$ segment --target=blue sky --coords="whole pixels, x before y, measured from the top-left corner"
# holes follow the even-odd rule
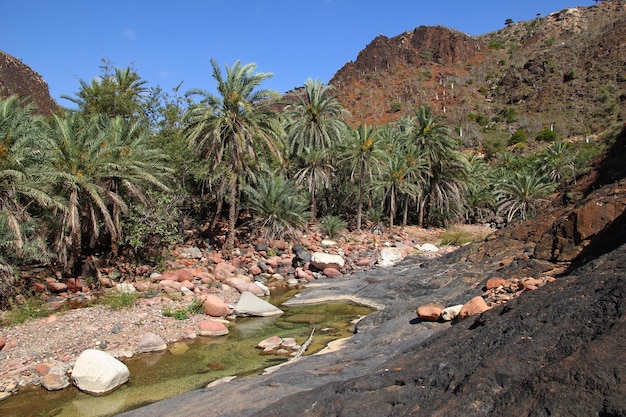
[[[69,101],[60,99],[61,95],[75,95],[79,87],[79,80],[89,81],[100,74],[101,59],[105,58],[119,67],[133,66],[149,86],[161,86],[166,92],[183,81],[181,92],[197,87],[214,92],[215,85],[211,77],[210,59],[215,58],[222,68],[239,60],[244,64],[254,62],[258,70],[275,74],[261,86],[283,92],[303,85],[307,78],[319,79],[325,83],[347,62],[355,60],[359,52],[380,34],[393,37],[422,25],[441,25],[473,35],[483,34],[502,28],[506,19],[528,20],[570,7],[593,5],[591,0],[464,1],[460,0],[439,0],[430,2],[414,0],[245,0],[236,1],[194,0],[185,1],[89,0],[0,0],[2,19],[0,26],[0,50],[20,59],[43,77],[50,87],[51,94],[62,106],[71,106]]]

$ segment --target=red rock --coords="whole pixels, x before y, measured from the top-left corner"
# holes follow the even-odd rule
[[[218,297],[214,295],[210,294],[203,294],[200,298],[203,304],[204,313],[213,317],[223,317],[230,314],[230,310],[227,304]]]
[[[197,324],[198,334],[202,336],[218,336],[227,335],[229,332],[228,328],[222,323],[218,321],[208,320],[203,320]]]
[[[63,389],[69,386],[69,382],[68,378],[64,375],[50,374],[46,374],[41,378],[40,382],[42,387],[49,391],[54,391]]]
[[[488,290],[494,289],[499,287],[502,286],[506,285],[506,281],[502,278],[498,277],[494,277],[487,280],[485,287]]]
[[[105,276],[103,276],[99,278],[99,281],[102,286],[106,288],[111,288],[113,287],[113,283],[111,279]]]
[[[5,337],[0,336],[0,350],[2,350],[6,344],[6,342],[4,338]]]
[[[60,301],[50,301],[46,303],[45,302],[44,307],[49,311],[56,311],[60,310],[63,305],[64,304]]]
[[[266,339],[265,339],[257,344],[256,348],[265,349],[270,348],[272,349],[277,347],[281,345],[283,341],[279,336],[272,336]]]
[[[81,279],[74,278],[70,278],[66,280],[67,290],[71,292],[75,292],[82,291],[84,284]]]
[[[251,275],[256,276],[254,275],[259,275],[262,273],[262,269],[257,265],[253,265],[255,266],[250,267],[248,271]]]
[[[176,271],[167,270],[169,271],[165,271],[159,275],[155,275],[152,279],[153,282],[158,282],[166,280],[174,281],[178,281],[178,276]]]
[[[243,260],[239,257],[234,257],[230,262],[234,268],[241,268],[244,264]]]
[[[42,283],[38,282],[33,284],[33,290],[38,293],[44,292],[46,289],[46,285]]]
[[[357,261],[356,265],[362,267],[368,267],[372,265],[372,260],[369,258],[362,258]]]
[[[274,268],[278,267],[279,263],[281,262],[281,258],[278,256],[273,256],[269,258],[268,258],[265,263],[270,267]]]
[[[459,321],[460,321],[470,316],[481,313],[485,311],[489,310],[489,307],[481,296],[476,296],[463,305],[459,314],[457,317]]]
[[[47,324],[55,322],[59,319],[58,318],[56,315],[51,315],[47,317],[43,319],[42,318],[42,322]]]
[[[158,283],[159,290],[163,290],[170,289],[177,291],[180,291],[181,287],[181,283],[177,281],[166,279],[168,280],[163,280]]]
[[[416,309],[416,313],[418,317],[422,320],[427,321],[439,321],[441,314],[445,307],[441,305],[430,303],[432,304],[427,304],[420,306]]]
[[[337,269],[330,267],[326,268],[325,267],[322,271],[324,275],[330,278],[338,278],[342,276],[343,274],[339,271]]]
[[[150,287],[150,285],[148,282],[142,281],[135,281],[137,282],[133,282],[132,284],[137,291],[140,292],[145,292],[149,291]]]
[[[287,249],[287,243],[283,240],[272,240],[269,245],[269,246],[278,250],[283,251]]]
[[[236,272],[236,268],[232,265],[225,262],[221,262],[216,265],[213,273],[216,278],[221,281],[229,277],[234,276]]]
[[[47,287],[51,292],[58,293],[63,292],[67,290],[67,284],[58,282],[54,281],[56,282],[49,282],[47,283]]]
[[[187,269],[185,268],[186,269],[181,269],[177,271],[176,272],[176,276],[178,281],[180,282],[187,281],[191,281],[193,280],[193,276],[191,272]]]
[[[43,376],[48,374],[50,371],[50,366],[49,366],[45,364],[37,364],[35,367],[35,369],[39,374]]]

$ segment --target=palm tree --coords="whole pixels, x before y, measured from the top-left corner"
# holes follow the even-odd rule
[[[316,219],[317,211],[317,206],[316,202],[317,192],[320,188],[326,188],[330,185],[332,172],[334,172],[334,168],[329,158],[329,154],[328,150],[318,148],[314,148],[306,153],[302,161],[302,168],[296,172],[294,177],[297,185],[305,184],[311,196],[310,215],[311,222]]]
[[[469,168],[466,195],[465,199],[466,203],[464,217],[467,222],[474,223],[481,221],[493,214],[496,201],[493,184],[495,183],[493,171],[483,157],[475,153],[471,153],[468,157],[468,164]]]
[[[61,212],[60,224],[55,246],[56,251],[66,273],[70,273],[81,259],[83,240],[88,241],[90,246],[95,245],[103,228],[109,233],[113,241],[117,240],[118,233],[107,204],[121,205],[124,210],[126,206],[122,199],[108,191],[104,184],[106,176],[106,166],[111,160],[111,148],[106,145],[106,136],[101,134],[100,118],[95,116],[86,118],[76,113],[69,113],[64,117],[55,115],[51,121],[50,129],[47,135],[48,161],[48,169],[44,174],[55,187],[56,192],[67,201],[67,205]]]
[[[516,171],[504,178],[501,182],[497,184],[498,212],[506,214],[508,224],[519,215],[523,221],[533,215],[535,211],[555,189],[557,186],[546,177],[527,170]]]
[[[461,142],[450,135],[448,127],[440,123],[441,118],[433,116],[430,107],[421,106],[416,112],[415,123],[411,133],[419,154],[427,163],[430,172],[427,190],[421,203],[420,216],[420,227],[423,223],[423,215],[427,214],[430,222],[436,224],[441,223],[445,224],[449,219],[460,216],[463,205],[463,198],[467,172],[467,161],[463,154],[459,151]]]
[[[346,134],[348,126],[342,118],[350,114],[337,99],[337,95],[333,94],[334,86],[326,85],[318,80],[307,79],[302,93],[296,92],[296,102],[285,107],[286,119],[285,129],[287,133],[289,154],[299,156],[308,151],[315,149],[330,149],[340,144]]]
[[[385,195],[389,202],[389,211],[390,231],[393,227],[397,209],[397,202],[401,197],[410,198],[414,198],[420,194],[421,188],[415,183],[414,179],[420,169],[420,165],[416,165],[410,164],[408,159],[402,154],[394,153],[389,161],[388,165],[377,182],[373,183],[373,187],[382,187],[385,191]]]
[[[253,175],[257,157],[262,157],[264,151],[277,159],[281,159],[279,138],[283,131],[278,114],[269,106],[280,96],[276,91],[256,88],[273,74],[263,72],[255,73],[256,65],[252,63],[243,65],[238,61],[231,67],[226,66],[226,73],[224,77],[216,61],[212,58],[213,77],[217,83],[218,96],[203,90],[196,89],[189,91],[187,95],[198,95],[202,97],[200,102],[190,108],[186,115],[187,122],[186,133],[191,146],[201,152],[206,160],[220,166],[227,166],[230,172],[227,174],[229,211],[228,222],[228,234],[224,248],[225,255],[230,255],[234,247],[236,222],[238,215],[238,196],[245,175]]]
[[[148,130],[142,124],[124,119],[120,117],[112,118],[104,118],[103,127],[101,134],[105,136],[105,144],[109,149],[108,159],[102,167],[101,177],[104,185],[111,195],[126,202],[130,196],[145,203],[144,192],[149,187],[153,187],[166,192],[171,191],[164,181],[173,170],[166,165],[167,157],[160,149],[150,147]],[[111,215],[119,242],[123,239],[123,231],[120,225],[120,215],[124,204],[111,204]],[[113,254],[117,253],[117,241],[112,239]]]
[[[277,174],[262,175],[254,185],[248,185],[243,189],[247,209],[253,213],[252,226],[262,232],[263,237],[268,240],[284,237],[286,235],[294,236],[296,230],[306,225],[309,215],[306,201],[292,182]]]
[[[33,202],[43,206],[50,206],[56,204],[55,200],[49,195],[45,181],[41,181],[37,175],[39,171],[38,166],[45,158],[40,145],[43,129],[43,120],[34,114],[34,107],[15,96],[11,96],[5,99],[0,99],[0,219],[5,226],[3,247],[5,251],[9,246],[19,254],[24,249],[27,242],[22,228],[31,218],[28,208]]]
[[[75,97],[64,95],[60,97],[72,102],[78,106],[79,111],[87,115],[107,115],[111,117],[119,116],[127,119],[136,118],[143,115],[143,101],[148,90],[145,86],[146,81],[141,78],[135,69],[131,67],[111,69],[111,63],[104,61],[101,67],[103,75],[88,82],[80,80],[80,88]]]
[[[341,152],[341,162],[346,163],[350,169],[350,176],[351,180],[357,179],[358,185],[357,208],[356,219],[357,223],[356,227],[360,232],[362,224],[362,215],[364,198],[367,180],[372,181],[375,173],[380,173],[384,162],[389,158],[389,154],[382,139],[382,136],[376,134],[375,128],[367,125],[360,125],[353,131]]]
[[[576,182],[575,159],[575,154],[571,145],[567,142],[561,141],[556,141],[538,153],[538,163],[541,168],[548,176],[551,180],[557,183],[563,182],[569,173]]]

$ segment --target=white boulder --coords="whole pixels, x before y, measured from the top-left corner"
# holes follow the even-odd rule
[[[378,266],[383,267],[387,267],[392,266],[398,263],[404,259],[406,253],[400,249],[395,247],[387,247],[380,250],[377,261]]]
[[[128,381],[130,374],[129,370],[126,365],[104,351],[93,349],[88,349],[81,353],[76,361],[71,374],[72,381],[76,387],[82,391],[92,394],[107,394]]]
[[[418,250],[426,252],[438,252],[438,247],[433,244],[429,243],[426,243],[418,247]]]
[[[345,261],[341,255],[331,254],[323,252],[313,252],[310,263],[314,266],[320,270],[327,268],[332,268],[340,270],[344,267]]]
[[[459,314],[463,306],[463,304],[458,304],[460,305],[451,306],[444,309],[441,313],[441,319],[446,321],[450,321],[456,318]]]

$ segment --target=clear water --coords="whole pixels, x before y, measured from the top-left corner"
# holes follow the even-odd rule
[[[300,345],[309,337],[312,327],[316,328],[312,342],[305,354],[311,354],[323,349],[329,342],[352,335],[352,320],[372,312],[371,308],[345,303],[331,303],[311,306],[279,307],[286,313],[278,317],[258,318],[239,318],[229,327],[230,335],[214,338],[200,337],[192,341],[183,342],[190,348],[182,353],[175,354],[170,351],[142,354],[125,361],[130,370],[130,381],[112,393],[102,397],[92,396],[81,392],[72,386],[58,392],[49,392],[39,387],[23,388],[15,396],[0,402],[0,417],[46,416],[73,417],[96,417],[109,416],[200,388],[217,379],[228,376],[244,377],[261,373],[263,369],[286,361],[289,356],[267,355],[255,346],[269,336],[294,337]],[[269,301],[278,306],[293,294],[286,293]]]

